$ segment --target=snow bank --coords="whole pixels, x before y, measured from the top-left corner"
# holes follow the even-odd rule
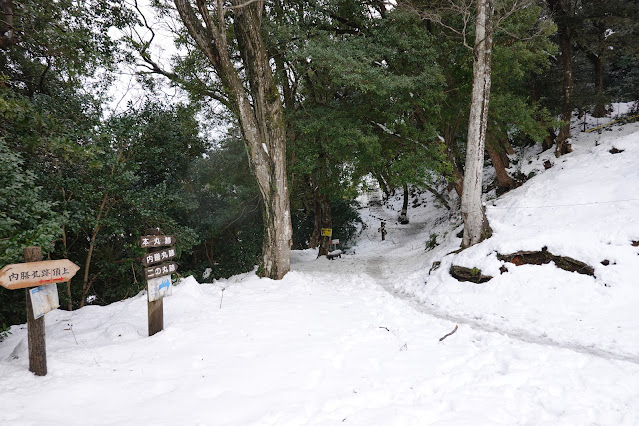
[[[437,306],[438,310],[466,318],[480,319],[485,325],[515,333],[544,337],[548,340],[585,348],[594,347],[622,356],[639,360],[639,318],[635,312],[639,304],[638,249],[630,244],[639,238],[639,125],[631,124],[598,134],[580,134],[573,142],[574,152],[556,160],[549,151],[540,155],[540,160],[551,159],[553,166],[487,206],[487,214],[495,235],[488,240],[456,255],[444,255],[451,246],[440,249],[435,257],[441,256],[441,267],[429,275],[425,271],[421,280],[395,285],[397,290],[416,296],[419,300]],[[512,253],[522,250],[539,250],[544,246],[553,254],[576,258],[594,267],[595,277],[564,271],[551,264],[539,266],[531,265],[517,266],[497,260],[496,253]],[[451,277],[448,272],[452,263],[462,266],[475,267],[496,278],[483,285],[460,283]],[[509,272],[501,274],[499,269],[505,265]],[[611,154],[613,147],[624,152]]]

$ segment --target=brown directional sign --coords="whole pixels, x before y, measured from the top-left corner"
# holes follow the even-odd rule
[[[169,262],[147,267],[145,269],[145,279],[149,280],[155,278],[166,275],[169,275],[177,271],[178,265],[173,262]]]
[[[69,281],[80,268],[68,259],[61,259],[57,260],[51,260],[7,265],[0,270],[0,285],[11,290],[38,286]]]
[[[142,248],[151,248],[165,246],[171,246],[176,242],[174,237],[170,235],[146,235],[140,237],[139,243]]]
[[[142,259],[142,263],[147,266],[166,261],[176,256],[176,252],[175,247],[169,247],[164,249],[157,251],[147,253],[143,255]]]

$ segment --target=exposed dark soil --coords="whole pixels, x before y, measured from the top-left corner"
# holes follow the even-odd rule
[[[450,271],[450,275],[455,278],[459,281],[464,281],[476,283],[484,283],[492,279],[492,276],[483,275],[479,269],[475,268],[468,268],[460,266],[451,265]]]
[[[501,254],[496,254],[499,260],[512,263],[518,266],[520,265],[529,264],[540,265],[554,262],[556,266],[567,271],[574,272],[591,276],[594,276],[594,268],[585,263],[569,257],[555,255],[551,253],[545,247],[540,251],[520,251],[515,253],[503,255]]]

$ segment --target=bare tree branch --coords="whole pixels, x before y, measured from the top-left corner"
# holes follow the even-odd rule
[[[226,9],[229,10],[240,9],[248,6],[256,2],[263,2],[263,0],[250,0],[246,2],[241,4],[237,4],[232,6],[227,6]]]

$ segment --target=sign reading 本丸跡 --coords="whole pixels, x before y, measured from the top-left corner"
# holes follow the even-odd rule
[[[169,235],[146,235],[140,237],[140,246],[143,248],[150,248],[174,245],[175,241],[174,237]]]
[[[166,261],[176,256],[176,252],[175,247],[169,247],[158,251],[150,252],[142,256],[142,263],[147,266]]]
[[[38,286],[69,281],[80,268],[68,259],[60,259],[58,260],[51,260],[7,265],[0,270],[0,285],[11,290]]]

